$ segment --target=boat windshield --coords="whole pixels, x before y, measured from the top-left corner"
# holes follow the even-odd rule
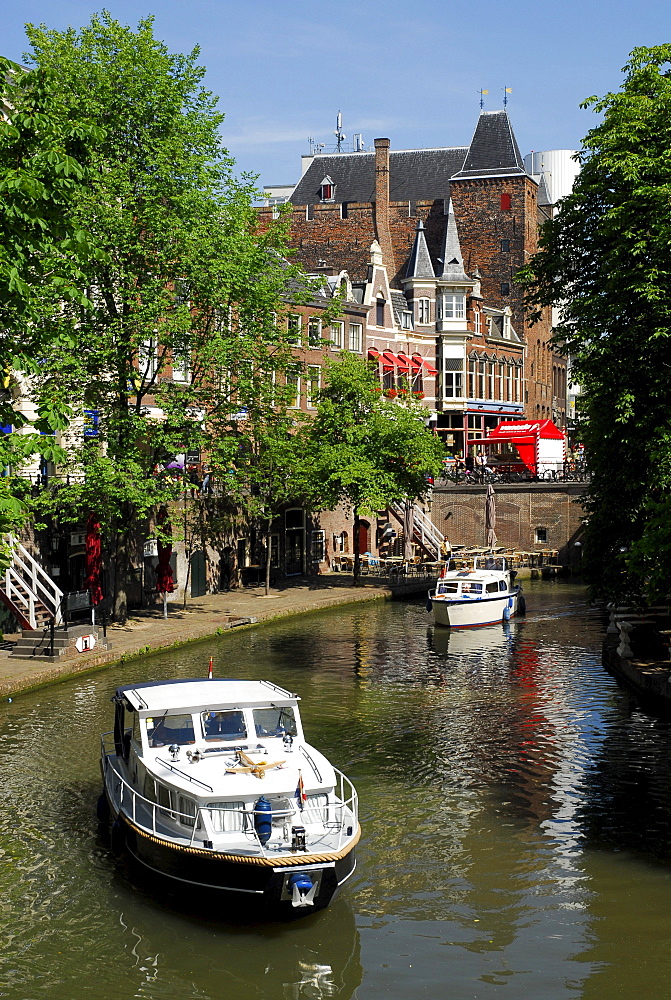
[[[190,714],[167,714],[157,717],[148,717],[146,720],[147,734],[150,747],[160,747],[175,744],[180,745],[191,744],[195,742],[193,719]]]
[[[469,581],[464,581],[462,584],[462,594],[478,594],[482,593],[483,587],[482,583],[478,583]]]
[[[293,707],[270,707],[268,708],[258,708],[253,710],[254,722],[257,736],[281,736],[286,735],[297,736],[297,728]]]
[[[459,585],[458,581],[440,581],[438,585],[438,593],[458,593]]]
[[[244,719],[244,714],[240,709],[226,711],[218,710],[208,710],[203,712],[201,716],[205,741],[223,741],[243,739],[247,737],[247,731]]]

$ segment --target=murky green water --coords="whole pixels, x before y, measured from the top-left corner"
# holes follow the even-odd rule
[[[435,634],[421,601],[358,607],[295,619],[24,696],[0,706],[0,921],[1,927],[0,996],[18,1000],[130,1000],[299,1000],[317,998],[503,998],[513,1000],[566,1000],[570,998],[671,997],[671,724],[647,717],[600,667],[601,618],[584,607],[581,589],[558,582],[527,586],[529,616],[509,628]],[[341,898],[328,910],[292,924],[239,924],[229,903],[219,913],[197,914],[131,880],[99,834],[94,813],[99,787],[99,733],[111,725],[110,695],[119,682],[204,675],[212,652],[218,676],[265,677],[300,692],[307,734],[357,783],[362,805],[363,836],[358,869]]]

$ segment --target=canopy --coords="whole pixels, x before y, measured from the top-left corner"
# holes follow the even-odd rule
[[[424,368],[428,375],[434,376],[438,374],[438,371],[427,359],[416,353],[413,356],[412,360]]]
[[[502,422],[484,438],[468,438],[467,446],[485,446],[490,451],[492,446],[505,442],[514,444],[524,465],[535,474],[537,471],[539,443],[544,440],[553,441],[564,441],[564,433],[548,418],[547,420],[528,422]]]

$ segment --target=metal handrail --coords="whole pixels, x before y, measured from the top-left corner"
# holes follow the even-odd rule
[[[255,826],[245,830],[244,818],[264,812],[259,810],[239,809],[223,809],[208,805],[198,805],[195,814],[185,813],[154,801],[136,791],[111,762],[104,737],[114,736],[111,731],[101,735],[101,752],[104,763],[103,767],[105,784],[114,798],[112,783],[115,778],[118,782],[119,808],[123,807],[126,790],[130,795],[131,801],[130,814],[134,823],[153,835],[168,841],[167,837],[157,829],[157,810],[172,817],[184,817],[188,822],[184,824],[193,828],[189,844],[193,846],[198,825],[210,835],[201,840],[212,840],[205,814],[240,815],[243,819],[243,832],[255,841],[261,854],[270,858],[277,856],[268,852],[260,841]],[[344,842],[346,822],[346,815],[349,811],[353,824],[358,823],[358,795],[350,779],[336,768],[333,768],[336,778],[335,790],[338,800],[332,804],[336,813],[340,812],[337,850],[340,850]],[[143,803],[151,813],[151,827],[146,826],[137,817],[137,803]],[[277,817],[300,816],[301,811],[297,805],[293,810],[273,810],[272,815]]]

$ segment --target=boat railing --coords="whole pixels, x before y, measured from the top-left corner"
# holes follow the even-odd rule
[[[321,774],[316,765],[313,759],[303,745],[301,745],[300,750],[303,755],[309,763],[318,781],[321,783],[322,779]]]
[[[104,781],[111,801],[118,802],[119,809],[124,811],[137,827],[159,838],[168,839],[164,831],[159,829],[159,817],[168,817],[184,826],[192,828],[188,846],[194,846],[198,838],[211,847],[212,842],[208,830],[212,815],[218,814],[223,823],[224,817],[239,816],[241,824],[240,832],[253,842],[261,856],[272,858],[276,856],[273,852],[269,852],[261,842],[253,820],[254,815],[268,816],[268,811],[244,808],[231,809],[210,805],[198,805],[195,813],[181,811],[140,794],[124,777],[112,763],[110,743],[114,733],[109,732],[102,735],[101,742]],[[335,767],[335,821],[326,825],[338,834],[336,850],[340,850],[353,831],[358,819],[358,795],[350,779]],[[300,818],[301,811],[298,802],[294,808],[282,810],[272,809],[272,818]],[[141,811],[149,817],[150,822],[140,815]],[[197,831],[202,835],[196,838]]]
[[[211,793],[214,793],[214,789],[208,784],[196,778],[167,761],[157,757],[155,761],[181,777],[190,782],[198,785]]]

